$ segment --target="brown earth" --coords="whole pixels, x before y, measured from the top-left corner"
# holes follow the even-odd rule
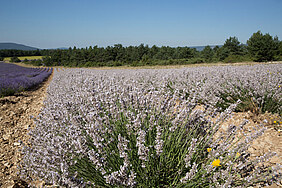
[[[40,84],[37,88],[33,88],[32,90],[19,93],[14,96],[8,96],[0,99],[0,187],[6,188],[19,187],[27,187],[26,183],[20,179],[19,175],[17,175],[17,165],[19,165],[21,159],[21,155],[19,151],[18,152],[20,145],[19,140],[26,142],[28,141],[27,133],[29,128],[33,128],[34,126],[33,121],[30,116],[34,116],[38,115],[42,106],[46,91],[48,85],[52,78],[52,74],[44,83]]]
[[[228,125],[232,124],[238,127],[242,123],[243,119],[249,120],[249,123],[244,126],[244,130],[253,131],[253,127],[257,125],[262,124],[267,128],[263,135],[254,140],[251,146],[248,150],[250,153],[250,159],[254,159],[265,154],[269,152],[276,152],[277,155],[273,157],[268,161],[263,164],[264,166],[269,167],[274,166],[277,164],[281,164],[282,160],[282,138],[281,134],[282,134],[281,118],[277,114],[275,115],[268,113],[257,115],[253,113],[249,112],[243,113],[233,113],[232,117],[228,120],[222,125],[222,129],[227,130]],[[276,184],[270,186],[266,186],[273,188],[282,187],[282,180]],[[280,173],[282,173],[282,169],[280,169]],[[280,126],[279,124],[280,121]],[[255,186],[258,187],[260,186]]]
[[[234,125],[238,127],[245,119],[249,121],[243,128],[244,133],[249,132],[249,134],[254,132],[253,128],[258,125],[262,125],[267,128],[262,136],[260,136],[252,142],[251,147],[247,150],[250,154],[250,159],[253,160],[257,157],[261,156],[270,152],[274,152],[278,155],[272,157],[270,160],[263,163],[264,167],[271,167],[281,163],[282,161],[282,117],[277,114],[273,114],[269,113],[259,114],[248,111],[249,112],[233,112],[230,117],[225,120],[221,125],[220,129],[215,135],[214,140],[222,133],[227,132],[229,125]],[[282,187],[282,180],[276,184],[271,185],[265,187],[273,188]],[[194,110],[204,110],[204,107],[199,105]],[[216,118],[210,118],[214,123],[218,117],[214,117]],[[282,169],[280,169],[280,173],[282,173]],[[241,135],[240,131],[238,136]],[[254,188],[260,187],[259,185]]]
[[[281,163],[282,159],[282,139],[281,134],[282,134],[281,130],[282,126],[281,123],[279,126],[279,119],[282,119],[277,114],[275,115],[268,113],[256,115],[254,113],[250,112],[245,112],[247,113],[234,113],[230,119],[225,122],[222,126],[223,129],[227,130],[228,125],[232,124],[238,126],[239,126],[243,119],[245,119],[249,120],[249,123],[244,126],[244,130],[248,130],[252,131],[252,128],[256,126],[256,125],[263,124],[267,129],[262,136],[257,138],[252,144],[251,148],[249,148],[249,152],[251,153],[251,158],[253,158],[257,156],[260,156],[270,151],[278,153],[277,154],[277,156],[272,157],[270,161],[269,162],[270,165],[274,165],[278,163]]]

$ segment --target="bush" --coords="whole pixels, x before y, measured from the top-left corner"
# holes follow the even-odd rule
[[[279,46],[279,42],[278,37],[274,37],[274,38],[269,34],[267,33],[263,35],[260,30],[251,36],[247,42],[248,46],[247,47],[248,51],[250,54],[254,59],[254,61],[262,62],[263,61],[270,61],[274,60],[275,55],[277,55],[278,48]]]
[[[108,119],[112,126],[101,125],[101,129],[98,128],[91,136],[82,130],[82,135],[86,140],[85,146],[89,148],[88,155],[78,152],[68,170],[69,175],[76,183],[81,180],[87,184],[95,186],[110,187],[192,187],[198,186],[205,187],[231,186],[233,187],[242,186],[252,186],[260,182],[269,182],[275,180],[269,171],[258,173],[253,176],[249,174],[258,162],[264,162],[274,155],[269,154],[254,161],[248,159],[247,145],[254,139],[263,133],[264,129],[260,129],[248,136],[246,140],[242,139],[237,139],[235,136],[240,129],[234,126],[230,126],[226,135],[214,140],[213,139],[221,123],[236,106],[236,105],[227,109],[222,119],[215,124],[204,119],[202,113],[196,112],[192,113],[185,119],[178,120],[177,116],[164,114],[155,110],[138,120],[138,125],[128,125],[130,121],[128,116],[123,113],[119,114],[119,119]],[[135,109],[127,109],[128,113],[134,113]],[[99,112],[105,115],[110,114],[104,108],[104,112]],[[240,143],[235,146],[234,143]]]
[[[252,162],[247,164],[245,161],[248,155],[244,148],[249,141],[237,140],[231,137],[239,130],[234,127],[230,127],[226,137],[222,137],[214,142],[212,139],[217,131],[219,124],[213,124],[203,119],[201,114],[192,114],[180,124],[175,125],[173,121],[177,121],[175,118],[171,119],[157,112],[156,114],[152,114],[141,120],[140,128],[135,130],[127,127],[129,122],[127,117],[120,113],[121,120],[112,122],[115,126],[109,134],[104,135],[104,141],[100,143],[103,149],[99,151],[93,139],[88,139],[88,146],[91,150],[91,158],[80,158],[83,156],[77,156],[75,163],[71,168],[71,173],[76,175],[78,179],[82,178],[86,182],[91,181],[95,186],[154,187],[192,187],[196,186],[207,187],[213,186],[216,187],[222,185],[226,186],[253,185],[258,182],[265,182],[267,173],[256,174],[256,178],[246,175],[253,168],[257,161]],[[262,133],[264,129],[252,134],[253,138]],[[239,146],[229,147],[234,142],[241,142]],[[241,169],[236,167],[240,164],[242,165]],[[263,161],[268,159],[261,158]],[[103,162],[102,158],[107,160]],[[251,179],[250,183],[247,179]]]
[[[113,70],[104,72],[91,70],[71,69],[54,75],[44,109],[35,121],[37,126],[30,134],[32,138],[30,145],[23,150],[25,154],[22,165],[22,174],[24,178],[40,177],[47,183],[70,187],[86,187],[87,185],[95,187],[224,187],[254,186],[259,183],[269,183],[277,181],[277,169],[266,170],[256,165],[269,159],[274,154],[270,153],[252,160],[249,157],[248,148],[253,140],[262,134],[265,129],[264,127],[257,127],[255,131],[251,133],[241,130],[246,122],[244,122],[238,127],[230,125],[226,133],[220,134],[219,128],[240,102],[231,105],[213,121],[209,120],[214,111],[206,107],[202,110],[194,110],[199,101],[193,102],[195,95],[188,99],[184,99],[185,95],[178,96],[180,91],[171,87],[182,86],[180,83],[191,81],[191,72],[175,72],[172,76],[170,71],[145,71]],[[207,69],[202,67],[199,71],[193,74],[198,78],[200,73]],[[199,80],[194,80],[198,83],[193,90],[202,89]],[[172,78],[176,79],[170,82],[171,88],[167,87],[167,81]],[[188,80],[179,81],[181,74]],[[213,72],[205,72],[205,75],[209,75]],[[238,137],[241,132],[244,137]],[[225,75],[222,71],[220,78]],[[192,93],[192,89],[186,90]],[[141,71],[143,76],[138,75]]]
[[[254,89],[241,86],[242,87],[235,85],[230,89],[234,92],[230,92],[228,88],[227,88],[221,92],[219,97],[222,99],[215,106],[224,110],[229,106],[238,100],[242,101],[236,108],[237,113],[238,112],[244,112],[251,111],[256,114],[270,112],[274,114],[277,113],[281,113],[282,100],[277,97],[277,93],[272,92],[274,91],[268,91],[270,92],[263,95],[258,94]],[[235,90],[236,92],[233,91]]]
[[[228,57],[224,59],[224,62],[227,63],[234,63],[238,62],[251,61],[251,59],[246,55],[242,56],[244,55],[229,55]]]
[[[29,64],[29,60],[25,58],[23,61],[23,63],[28,64]]]
[[[201,58],[191,58],[193,59],[189,59],[188,62],[189,64],[193,64],[204,63],[204,60]]]
[[[14,94],[18,91],[16,89],[10,88],[0,88],[0,97],[9,96]],[[21,91],[23,90],[18,90]]]
[[[17,57],[11,57],[11,60],[9,61],[14,62],[21,62],[21,60]]]
[[[43,65],[43,61],[39,59],[37,60],[31,60],[30,63],[31,64],[35,66],[42,66]]]

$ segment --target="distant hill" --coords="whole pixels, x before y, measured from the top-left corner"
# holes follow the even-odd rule
[[[38,48],[32,47],[21,44],[13,43],[0,43],[0,50],[3,49],[8,49],[25,50],[36,50],[40,48]],[[190,46],[190,48],[194,48],[198,51],[202,51],[205,47],[206,46]],[[212,48],[214,48],[216,46],[222,47],[224,45],[208,45]],[[65,50],[69,48],[63,47],[59,48],[50,48],[53,49],[61,49]]]
[[[48,48],[48,50],[66,50],[70,48],[65,47],[60,47],[58,48]]]
[[[9,49],[24,50],[37,50],[38,48],[28,46],[20,44],[14,43],[0,43],[0,50],[3,49]]]
[[[202,51],[206,46],[192,46],[189,48],[194,48],[198,51]],[[208,45],[212,48],[216,47],[215,46],[221,47],[224,45]]]

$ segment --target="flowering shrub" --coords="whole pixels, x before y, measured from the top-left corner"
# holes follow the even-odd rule
[[[250,186],[259,183],[273,183],[281,178],[279,164],[271,169],[266,169],[262,164],[276,154],[268,153],[254,160],[249,159],[248,149],[252,141],[262,134],[266,128],[261,125],[254,128],[254,132],[244,132],[243,127],[247,122],[243,122],[239,127],[230,125],[227,132],[220,132],[220,126],[243,101],[238,100],[219,111],[215,108],[219,103],[224,104],[224,99],[219,94],[229,87],[229,91],[235,93],[239,90],[230,88],[240,84],[246,88],[253,89],[254,97],[266,95],[260,92],[272,92],[273,100],[281,101],[281,96],[269,87],[264,88],[268,85],[272,86],[281,82],[280,75],[274,77],[265,84],[255,80],[253,71],[269,69],[276,70],[280,69],[279,65],[259,66],[253,67],[248,66],[240,67],[208,67],[168,70],[108,70],[102,71],[82,69],[70,69],[55,73],[52,81],[47,91],[48,95],[41,113],[35,120],[36,128],[31,131],[30,146],[24,146],[23,150],[24,156],[21,166],[21,174],[23,178],[34,180],[38,178],[49,184],[68,186],[135,187],[229,187]],[[196,110],[199,104],[204,104],[204,110]],[[257,87],[262,87],[264,91],[257,91]],[[248,73],[244,74],[245,69]]]
[[[0,97],[2,96],[11,95],[17,92],[22,91],[26,89],[28,89],[41,83],[52,74],[52,67],[51,69],[47,68],[42,69],[40,68],[29,68],[23,67],[13,64],[4,63],[0,63]]]

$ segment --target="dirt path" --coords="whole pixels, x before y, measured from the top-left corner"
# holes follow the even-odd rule
[[[20,162],[21,156],[20,152],[18,150],[20,146],[19,140],[26,142],[28,139],[27,133],[29,128],[34,128],[33,120],[29,116],[36,116],[40,112],[48,85],[52,78],[52,74],[47,80],[39,86],[31,91],[26,91],[19,94],[15,96],[8,96],[0,99],[0,187],[25,187],[28,185],[22,181],[17,173],[17,166]]]

